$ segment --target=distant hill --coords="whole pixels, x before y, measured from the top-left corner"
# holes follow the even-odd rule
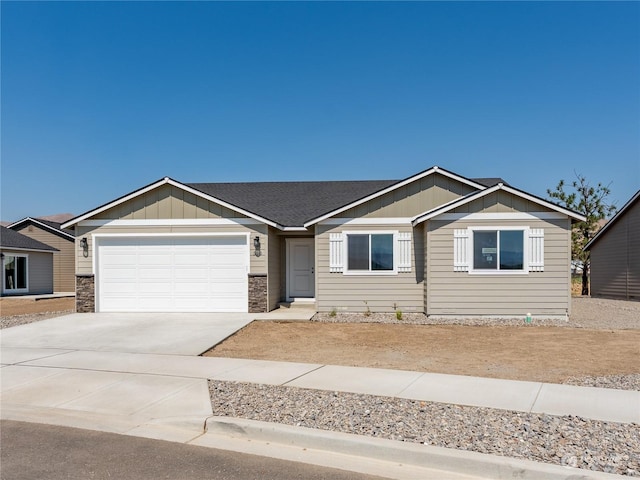
[[[63,223],[68,220],[75,217],[75,215],[70,213],[61,213],[45,216],[37,215],[30,217],[32,218],[39,218],[50,221],[59,223]],[[12,221],[0,221],[0,225],[5,227],[21,219],[16,219]]]

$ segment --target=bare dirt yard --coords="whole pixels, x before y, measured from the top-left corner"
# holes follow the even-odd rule
[[[4,297],[0,299],[0,328],[4,328],[46,319],[74,312],[75,310],[75,297],[70,297],[35,300],[31,298],[13,297]]]
[[[228,357],[396,369],[558,383],[562,383],[571,377],[601,377],[640,373],[640,302],[623,302],[614,308],[606,301],[591,299],[581,299],[580,310],[588,311],[588,319],[574,318],[564,326],[536,325],[462,325],[383,323],[367,323],[367,318],[359,318],[360,323],[341,323],[337,321],[302,322],[254,322],[203,355],[208,356]],[[611,315],[616,311],[636,319],[637,328],[629,328],[630,322],[624,319],[619,326]],[[597,321],[594,312],[596,308],[601,308],[601,322]]]

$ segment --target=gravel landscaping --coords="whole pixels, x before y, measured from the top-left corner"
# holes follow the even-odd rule
[[[333,323],[377,323],[400,324],[441,325],[505,326],[557,326],[570,328],[611,329],[640,329],[640,302],[584,297],[572,297],[572,312],[568,320],[535,318],[530,323],[526,323],[525,318],[438,318],[428,317],[421,313],[410,313],[402,312],[399,320],[394,313],[317,313],[311,321]]]
[[[43,312],[20,315],[7,316],[0,317],[0,329],[2,329],[17,326],[35,322],[47,319],[70,314],[75,313],[75,310],[66,310],[67,311]]]
[[[631,476],[640,476],[640,426],[636,424],[624,424],[591,420],[573,416],[555,416],[409,400],[387,397],[306,389],[291,387],[217,381],[209,381],[213,414],[370,436],[498,455]]]

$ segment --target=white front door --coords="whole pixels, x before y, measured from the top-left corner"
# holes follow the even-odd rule
[[[287,240],[287,293],[288,299],[301,298],[301,297],[312,298],[315,296],[314,264],[314,238],[303,238],[297,239],[291,238]]]

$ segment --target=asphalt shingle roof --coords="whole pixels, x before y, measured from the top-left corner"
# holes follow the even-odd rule
[[[369,180],[367,181],[320,181],[221,183],[186,183],[192,188],[284,226],[301,226],[306,222],[380,191],[399,182],[401,180]],[[489,187],[505,181],[500,178],[480,178],[471,180]]]
[[[288,182],[223,183],[189,183],[188,186],[250,212],[284,226],[302,226],[305,222],[379,191],[398,182],[398,180],[373,180],[371,181],[330,181]]]
[[[35,250],[58,251],[58,249],[50,246],[5,227],[0,227],[0,247],[5,248],[14,248],[31,250]]]
[[[39,222],[45,224],[52,228],[70,235],[74,235],[74,231],[69,229],[62,229],[61,227],[62,223],[43,219],[39,218],[34,218]]]

